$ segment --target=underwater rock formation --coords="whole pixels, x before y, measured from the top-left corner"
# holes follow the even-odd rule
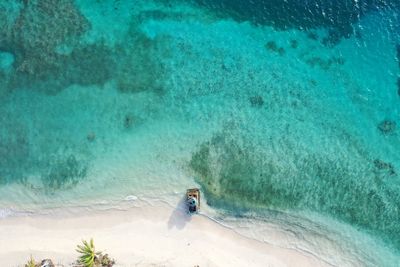
[[[268,41],[270,42],[267,42],[265,46],[267,50],[277,53],[282,56],[285,54],[285,51],[283,47],[279,47],[276,43],[277,42],[272,41]]]
[[[396,122],[394,121],[389,120],[385,120],[378,124],[378,129],[384,134],[389,134],[394,132],[396,128]]]
[[[347,25],[341,25],[340,28],[332,28],[328,30],[328,32],[327,36],[323,38],[322,43],[324,45],[328,47],[332,47],[336,45],[340,42],[342,38],[350,38],[353,34],[353,27],[349,24]]]
[[[87,166],[78,160],[73,154],[69,156],[56,158],[50,163],[48,173],[42,175],[42,180],[43,184],[47,190],[52,191],[76,185],[80,181],[86,177],[87,170]]]
[[[5,18],[1,23],[0,50],[12,54],[15,60],[12,65],[12,72],[5,75],[0,71],[0,82],[9,89],[28,88],[48,94],[56,94],[68,86],[75,84],[86,86],[91,85],[103,85],[106,81],[114,79],[118,88],[122,92],[134,93],[150,90],[161,94],[163,89],[161,82],[164,72],[163,65],[160,61],[160,55],[165,55],[169,53],[157,53],[163,46],[166,36],[150,38],[140,31],[140,26],[147,17],[143,14],[133,18],[127,37],[114,47],[110,47],[100,41],[93,44],[80,43],[81,36],[92,28],[90,23],[80,12],[75,5],[73,0],[34,0],[21,2],[20,9],[16,16],[15,20],[8,18],[6,10],[0,7],[0,19]],[[148,16],[152,16],[151,12]]]
[[[306,37],[312,40],[316,40],[315,41],[319,39],[319,38],[318,34],[312,31],[309,31],[309,33],[308,31],[306,36],[308,36]]]
[[[132,115],[128,114],[129,115],[125,115],[124,120],[124,128],[127,129],[131,128],[133,125],[135,121],[134,117]]]
[[[113,50],[109,47],[102,43],[98,43],[76,48],[73,50],[71,54],[66,57],[64,61],[65,66],[64,73],[66,76],[66,83],[75,83],[81,85],[102,85],[108,80],[112,78],[116,63],[113,57]]]
[[[314,86],[314,87],[318,85],[318,82],[316,80],[312,79],[310,79],[309,82],[310,85]]]
[[[28,130],[26,126],[8,119],[12,116],[3,113],[3,119],[1,120],[0,139],[0,184],[5,184],[15,180],[21,181],[24,174],[29,165],[29,157],[31,152],[29,147]]]
[[[95,141],[96,138],[96,134],[93,132],[92,132],[87,135],[87,139],[90,143],[91,142]]]
[[[336,57],[334,56],[327,59],[324,59],[320,57],[314,56],[312,57],[305,60],[305,61],[309,66],[314,67],[318,66],[319,67],[324,70],[326,70],[330,69],[332,65],[342,65],[345,63],[345,59],[342,57]]]
[[[387,171],[389,175],[396,175],[396,172],[394,166],[390,163],[385,162],[379,159],[375,159],[374,162],[373,161],[375,167],[379,170]]]
[[[119,62],[116,75],[116,80],[118,91],[125,93],[136,93],[146,91],[152,91],[162,95],[163,88],[161,82],[164,76],[164,68],[162,62],[160,62],[160,55],[167,56],[168,52],[160,53],[157,52],[164,47],[163,45],[166,37],[157,37],[153,40],[138,30],[140,24],[139,24],[134,20],[130,28],[128,36],[123,45],[118,45],[116,49],[116,57],[123,60]]]
[[[249,99],[251,106],[256,107],[260,107],[264,105],[264,100],[262,96],[258,95],[257,96],[253,96],[249,98]]]
[[[345,160],[325,157],[303,151],[290,155],[282,155],[281,161],[279,154],[269,157],[259,152],[256,146],[251,145],[251,140],[234,141],[229,135],[216,135],[210,141],[203,143],[197,151],[193,154],[189,165],[197,176],[197,180],[201,185],[207,197],[207,201],[214,206],[228,208],[233,206],[233,210],[237,211],[239,207],[256,208],[261,206],[279,210],[303,210],[314,211],[347,222],[384,238],[400,248],[400,225],[398,225],[400,204],[400,192],[391,184],[385,185],[387,174],[391,176],[395,175],[394,165],[378,160],[374,160],[374,167],[379,171],[372,171],[367,160],[356,168],[350,167]]]
[[[290,40],[290,44],[291,48],[296,49],[298,46],[298,41],[294,39],[292,40]]]
[[[56,50],[58,46],[68,42],[72,43],[80,36],[90,28],[90,24],[75,6],[73,0],[62,0],[58,1],[46,0],[33,0],[31,1],[24,1],[17,18],[12,25],[8,27],[7,32],[3,33],[6,37],[0,41],[0,49],[8,52],[14,55],[15,59],[14,66],[14,77],[11,82],[10,87],[15,88],[35,84],[55,76],[63,76],[63,67],[65,63],[65,55],[58,54]]]

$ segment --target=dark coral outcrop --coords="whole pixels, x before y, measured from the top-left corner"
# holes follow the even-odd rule
[[[73,0],[61,0],[57,1],[47,0],[24,1],[17,18],[6,34],[6,38],[0,44],[0,49],[11,53],[15,56],[14,71],[14,77],[11,79],[10,86],[14,88],[38,83],[51,77],[62,71],[63,66],[65,62],[65,55],[60,55],[56,50],[58,46],[68,42],[72,42],[74,38],[79,37],[90,28],[90,24],[74,5]]]
[[[86,85],[93,84],[102,84],[110,78],[110,71],[113,67],[113,62],[110,56],[110,49],[102,44],[83,45],[79,44],[79,38],[92,27],[89,22],[79,11],[72,0],[34,0],[23,2],[18,15],[11,25],[7,25],[1,29],[4,37],[0,41],[0,50],[8,52],[14,55],[13,71],[8,79],[2,82],[10,89],[28,87],[49,94],[54,94],[68,86],[74,84]],[[67,47],[67,52],[60,52],[61,47]]]
[[[379,123],[377,127],[381,133],[386,134],[390,134],[394,132],[396,128],[396,123],[395,121],[387,120],[383,120],[383,121]]]
[[[285,50],[284,48],[277,45],[276,42],[272,41],[268,41],[265,46],[265,48],[269,51],[271,51],[276,53],[282,56],[285,54]]]
[[[252,107],[262,107],[264,104],[264,100],[262,96],[258,95],[254,96],[251,96],[249,99],[249,101]]]

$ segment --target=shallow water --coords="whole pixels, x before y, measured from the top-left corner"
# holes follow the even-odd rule
[[[181,0],[137,1],[82,1],[63,0],[56,3],[50,0],[10,1],[0,3],[1,32],[0,45],[0,200],[1,216],[8,216],[14,212],[37,212],[52,208],[82,206],[95,209],[102,205],[118,207],[137,196],[142,199],[157,199],[174,203],[188,187],[201,185],[209,206],[228,213],[221,217],[246,235],[268,239],[263,226],[273,222],[301,237],[304,231],[314,238],[297,245],[283,242],[282,246],[297,246],[317,254],[322,237],[339,242],[355,241],[346,247],[346,265],[358,265],[351,258],[364,258],[364,266],[397,266],[400,247],[400,159],[397,153],[399,146],[400,36],[399,5],[397,1],[335,1],[325,5],[322,1],[288,1],[284,4],[266,0],[251,4],[241,1]],[[371,246],[372,256],[356,247]],[[329,262],[330,255],[320,255]],[[330,261],[339,267],[343,262]]]

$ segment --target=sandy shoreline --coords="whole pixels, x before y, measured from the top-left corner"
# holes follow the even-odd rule
[[[116,259],[118,266],[271,266],[328,266],[313,256],[295,250],[280,248],[244,237],[202,215],[189,217],[182,210],[166,207],[156,207],[134,208],[127,211],[94,211],[77,214],[16,217],[5,218],[0,220],[0,258],[3,266],[22,266],[31,253],[36,258],[52,258],[56,262],[68,267],[76,258],[75,246],[84,238],[88,239],[93,237],[98,250],[104,251]]]

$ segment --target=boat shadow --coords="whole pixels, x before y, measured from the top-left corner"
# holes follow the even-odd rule
[[[180,200],[170,216],[168,222],[168,229],[177,228],[175,229],[182,230],[191,219],[191,215],[187,212],[186,200],[186,196],[183,196]]]

